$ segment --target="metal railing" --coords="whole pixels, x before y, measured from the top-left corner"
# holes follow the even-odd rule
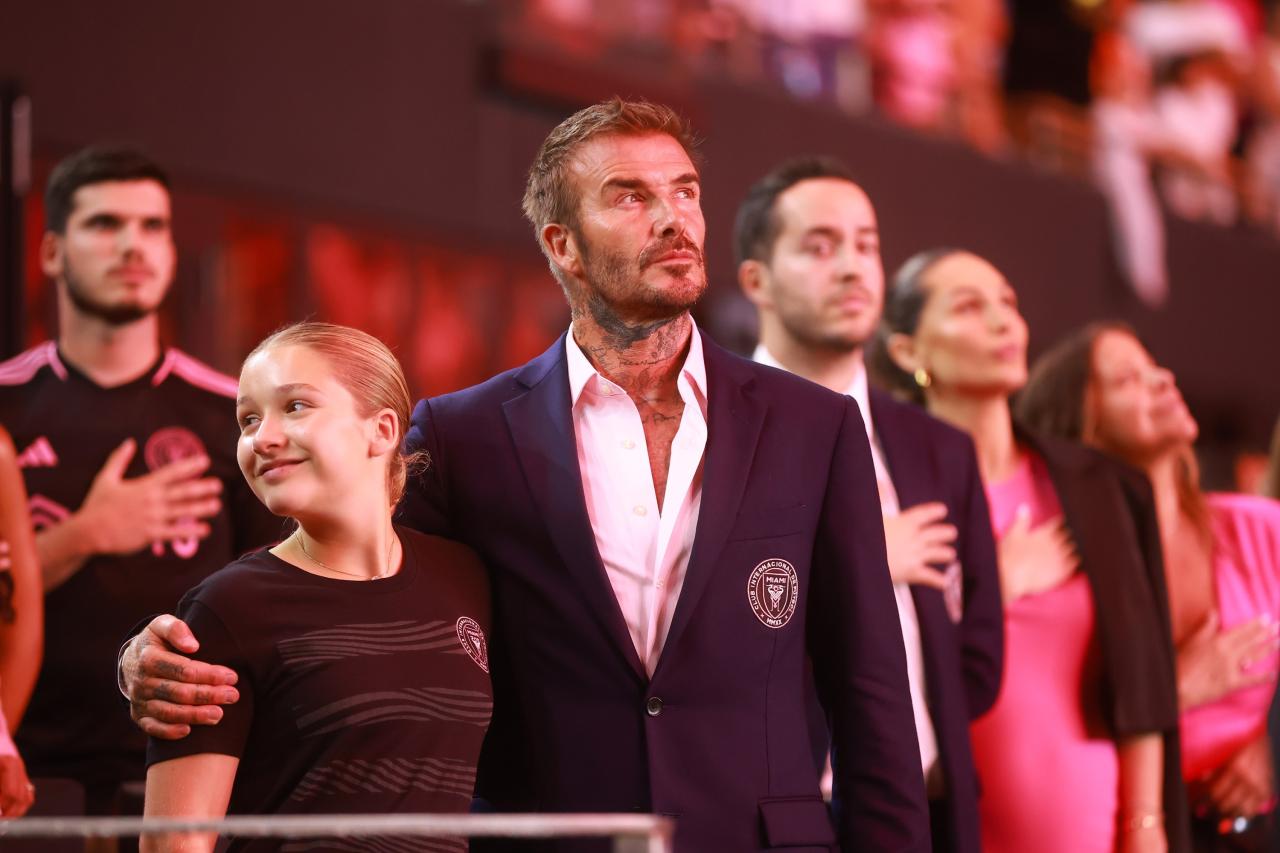
[[[466,814],[462,815],[402,814],[394,815],[322,815],[232,816],[216,820],[198,820],[116,817],[37,817],[0,821],[0,839],[139,837],[143,835],[198,832],[240,837],[269,837],[292,838],[392,836],[540,839],[577,837],[613,838],[613,853],[670,853],[673,826],[670,818],[630,814],[526,814],[510,815]]]

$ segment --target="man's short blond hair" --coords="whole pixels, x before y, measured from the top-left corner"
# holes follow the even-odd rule
[[[696,163],[696,141],[687,122],[670,107],[641,100],[630,101],[616,97],[580,110],[563,121],[548,136],[541,146],[529,171],[522,206],[525,216],[532,224],[540,246],[546,252],[542,239],[542,229],[546,224],[557,223],[576,229],[580,200],[570,182],[567,172],[568,164],[576,150],[591,139],[612,134],[637,135],[656,133],[669,135],[681,144],[691,161]]]

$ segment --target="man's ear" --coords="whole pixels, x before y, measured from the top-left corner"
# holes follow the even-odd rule
[[[57,280],[62,276],[63,272],[64,237],[52,231],[46,231],[42,238],[39,249],[39,253],[41,268],[44,274],[51,279]]]
[[[772,301],[768,292],[769,276],[769,271],[765,264],[758,260],[752,259],[742,261],[738,268],[738,282],[743,293],[749,301],[759,308],[772,307]]]
[[[543,226],[540,236],[549,258],[567,276],[581,278],[583,272],[581,260],[581,254],[574,235],[568,227],[558,223],[549,223]]]
[[[886,340],[886,350],[890,358],[897,367],[908,374],[912,374],[923,366],[914,340],[911,336],[901,333],[891,333]]]

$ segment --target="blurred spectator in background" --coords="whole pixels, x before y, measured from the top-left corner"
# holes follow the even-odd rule
[[[1164,228],[1151,174],[1152,164],[1167,166],[1186,176],[1204,175],[1207,183],[1226,179],[1226,157],[1204,155],[1187,141],[1153,105],[1150,64],[1123,33],[1113,31],[1099,36],[1092,71],[1093,85],[1097,95],[1092,107],[1094,137],[1093,172],[1110,208],[1115,246],[1122,270],[1137,295],[1148,305],[1158,306],[1167,299],[1168,275],[1166,264]]]
[[[1112,3],[1104,2],[1088,6],[1068,0],[1009,0],[1009,38],[1003,71],[1003,84],[1010,135],[1028,158],[1046,167],[1083,175],[1087,173],[1089,138],[1087,110],[1091,96],[1089,73],[1095,30],[1111,11]]]
[[[1268,29],[1257,45],[1250,81],[1250,92],[1253,102],[1253,132],[1246,149],[1246,165],[1243,192],[1244,209],[1251,220],[1280,238],[1280,3],[1275,3],[1271,9]]]
[[[872,0],[868,41],[874,99],[879,110],[896,122],[922,130],[942,130],[948,122],[950,109],[955,99],[959,75],[957,57],[956,34],[946,0]]]
[[[1225,55],[1217,52],[1205,52],[1176,60],[1169,69],[1166,82],[1158,88],[1154,100],[1155,112],[1169,137],[1169,143],[1188,156],[1189,162],[1163,161],[1157,173],[1162,196],[1172,211],[1186,219],[1229,225],[1236,219],[1236,200],[1230,170],[1230,155],[1237,136],[1239,117],[1237,111],[1232,70]]]
[[[1198,850],[1265,850],[1272,837],[1275,790],[1266,724],[1277,677],[1277,621],[1280,617],[1280,503],[1251,495],[1202,494],[1192,445],[1199,431],[1169,371],[1159,366],[1130,330],[1119,324],[1094,324],[1067,338],[1039,360],[1017,405],[1018,417],[1039,432],[1086,443],[1146,472],[1153,486],[1176,649],[1183,773],[1194,808],[1193,828]]]
[[[1157,177],[1163,198],[1172,211],[1185,218],[1227,225],[1235,221],[1236,203],[1229,158],[1238,135],[1237,75],[1247,67],[1252,56],[1251,33],[1258,29],[1257,2],[1214,0],[1150,0],[1131,4],[1119,22],[1126,36],[1156,71],[1159,84],[1151,100],[1167,143],[1190,157],[1181,162],[1168,158],[1158,164]]]
[[[1003,153],[1007,147],[1000,79],[1009,24],[1004,2],[1000,0],[953,0],[957,80],[957,118],[961,135],[978,149],[990,154]]]
[[[760,38],[762,68],[765,75],[781,84],[796,97],[833,102],[853,112],[866,106],[866,72],[860,49],[867,13],[863,0],[719,0],[715,5],[734,9]]]
[[[622,45],[632,54],[675,57],[663,67],[719,71],[747,83],[774,82],[799,99],[826,101],[854,114],[873,107],[896,124],[961,139],[987,154],[1005,155],[1013,146],[1035,165],[1099,181],[1111,207],[1122,271],[1142,300],[1157,307],[1167,296],[1160,203],[1185,219],[1233,225],[1243,210],[1249,220],[1280,236],[1280,32],[1274,0],[1268,30],[1261,0],[643,0],[505,0],[516,37],[532,36],[590,60]]]
[[[1154,307],[1164,303],[1168,290],[1168,273],[1165,256],[1165,236],[1159,203],[1151,180],[1149,158],[1173,147],[1170,136],[1151,104],[1152,91],[1149,64],[1120,33],[1112,33],[1099,40],[1093,62],[1094,89],[1097,96],[1092,106],[1094,175],[1109,207],[1114,246],[1121,268],[1130,286],[1145,303]]]
[[[1250,31],[1255,30],[1260,19],[1249,7],[1257,8],[1257,2],[1222,0],[1139,0],[1123,3],[1122,22],[1128,35],[1139,50],[1157,63],[1212,52],[1243,61],[1250,52]]]

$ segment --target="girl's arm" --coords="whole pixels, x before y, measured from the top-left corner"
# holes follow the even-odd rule
[[[1119,739],[1117,743],[1120,784],[1116,849],[1122,853],[1165,853],[1168,848],[1164,824],[1163,802],[1164,748],[1162,736],[1157,732]]]
[[[28,511],[26,491],[9,434],[0,427],[0,539],[8,543],[8,576],[0,587],[0,666],[0,702],[12,732],[17,729],[22,720],[40,668],[43,649],[43,590]]]
[[[144,817],[215,819],[225,816],[239,761],[238,757],[215,753],[203,753],[159,762],[147,769]],[[140,853],[212,853],[218,836],[211,833],[191,834],[143,835],[140,842]]]

